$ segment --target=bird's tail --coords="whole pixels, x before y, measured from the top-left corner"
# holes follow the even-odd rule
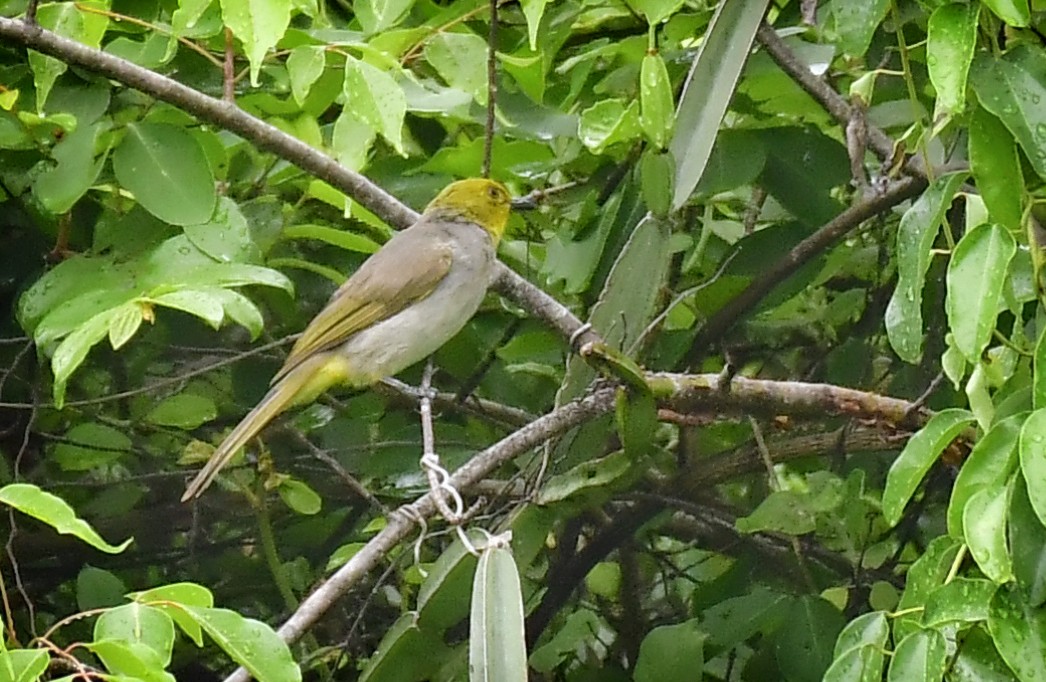
[[[252,409],[223,441],[193,480],[189,484],[181,499],[184,502],[197,497],[211,484],[218,473],[232,458],[236,452],[254,437],[273,419],[289,407],[299,401],[313,378],[312,368],[303,364],[283,377],[269,391],[256,407]]]

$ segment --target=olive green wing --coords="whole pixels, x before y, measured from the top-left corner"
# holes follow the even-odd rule
[[[338,346],[353,334],[398,313],[413,303],[428,296],[445,277],[452,264],[452,251],[450,245],[437,238],[436,231],[417,225],[397,235],[362,265],[332,296],[326,305],[309,324],[295,344],[281,369],[272,379],[273,384],[313,354]]]

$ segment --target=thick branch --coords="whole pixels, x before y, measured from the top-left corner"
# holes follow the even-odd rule
[[[384,558],[413,532],[416,518],[429,518],[437,511],[433,495],[429,493],[390,515],[387,525],[341,568],[303,601],[298,609],[279,629],[278,633],[285,641],[292,642],[300,638],[335,602],[382,562]],[[581,400],[567,405],[537,419],[478,454],[454,473],[448,483],[459,490],[465,490],[478,483],[495,469],[518,455],[567,430],[597,415],[613,409],[613,389],[604,389]],[[248,678],[246,671],[240,668],[226,682],[245,682]]]
[[[696,335],[688,355],[688,360],[692,365],[696,363],[709,345],[717,340],[746,315],[776,287],[807,262],[830,247],[866,220],[889,209],[921,192],[928,185],[923,178],[909,177],[898,181],[880,194],[850,207],[798,244],[786,255],[772,264],[762,275],[710,317]]]

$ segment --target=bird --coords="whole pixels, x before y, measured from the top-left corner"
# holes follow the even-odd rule
[[[502,183],[484,178],[471,178],[450,183],[430,202],[416,223],[398,233],[368,259],[333,294],[323,309],[312,319],[294,345],[280,370],[272,378],[269,391],[224,439],[184,491],[182,502],[199,497],[233,456],[279,414],[292,407],[309,403],[334,386],[363,389],[428,357],[462,329],[479,308],[494,273],[497,246],[505,230],[512,205],[511,195]]]

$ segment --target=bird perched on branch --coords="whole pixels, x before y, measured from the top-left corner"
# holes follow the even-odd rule
[[[306,328],[272,382],[268,393],[225,438],[182,496],[183,502],[199,496],[241,447],[260,432],[276,416],[291,407],[313,401],[326,390],[337,385],[359,388],[367,387],[427,357],[460,331],[480,306],[492,277],[496,248],[506,226],[512,202],[506,187],[488,179],[469,179],[451,183],[429,204],[417,222],[396,235],[371,257],[332,295],[331,299]]]

